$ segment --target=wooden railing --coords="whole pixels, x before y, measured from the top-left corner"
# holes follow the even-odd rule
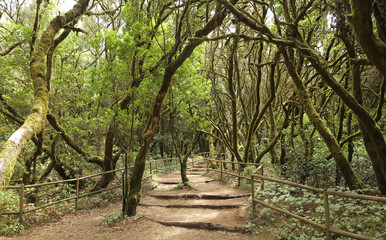
[[[64,180],[42,183],[27,185],[22,184],[17,186],[6,186],[5,189],[12,189],[20,191],[19,200],[19,207],[18,211],[12,212],[0,212],[0,216],[3,215],[17,215],[21,224],[24,224],[23,217],[24,214],[32,212],[55,205],[66,201],[75,200],[75,210],[78,210],[78,202],[80,198],[99,193],[119,188],[122,186],[119,181],[117,185],[99,190],[81,194],[79,186],[80,182],[89,179],[112,173],[121,172],[123,173],[124,167],[119,169],[113,170],[87,176]],[[33,188],[38,189],[44,186],[49,186],[61,184],[70,182],[75,183],[75,195],[70,197],[47,203],[43,205],[29,209],[25,209],[25,190],[29,188]],[[179,163],[176,158],[171,158],[167,159],[162,159],[150,160],[146,164],[149,168],[149,174],[143,177],[143,181],[144,181],[151,177],[155,173],[166,170],[171,171],[176,167]],[[190,163],[193,167],[195,159],[193,157]],[[127,169],[131,169],[130,165]],[[163,167],[161,162],[164,162]]]
[[[166,159],[157,159],[149,161],[148,166],[149,166],[150,174],[152,174],[156,173],[160,171],[172,171],[177,165],[178,167],[178,158],[168,158]],[[162,163],[164,164],[161,164]]]
[[[241,183],[241,179],[251,180],[251,178],[246,176],[242,176],[241,173],[242,173],[242,169],[247,166],[254,166],[258,168],[254,171],[261,171],[262,176],[263,174],[263,164],[257,163],[244,163],[228,161],[211,159],[206,158],[207,162],[207,171],[212,171],[220,173],[220,179],[224,178],[223,177],[223,174],[232,176],[237,177],[237,183],[239,187]],[[220,163],[220,170],[216,169],[211,169],[209,166],[209,161],[214,162]],[[227,168],[227,169],[224,168],[224,164],[228,164],[232,166],[231,168]],[[230,172],[229,170],[233,169],[234,167],[235,171]]]
[[[207,159],[207,167],[208,171],[212,171],[220,173],[220,178],[223,178],[223,174],[234,176],[238,178],[238,185],[240,185],[240,179],[245,179],[250,180],[250,184],[252,200],[252,211],[254,216],[256,212],[256,204],[259,204],[284,214],[308,224],[316,228],[324,230],[327,239],[331,239],[331,233],[335,233],[344,236],[362,240],[375,240],[374,238],[346,231],[332,227],[330,216],[330,206],[328,196],[343,197],[353,199],[374,201],[382,203],[386,203],[386,197],[381,197],[341,192],[312,187],[288,181],[271,178],[263,175],[263,164],[240,163],[221,160]],[[316,193],[323,194],[324,206],[324,215],[325,223],[321,224],[303,217],[284,209],[275,206],[258,199],[257,196],[260,191],[264,190],[264,181],[268,181],[303,189]],[[248,165],[258,166],[249,177],[242,176],[241,171],[242,167]],[[224,171],[223,165],[224,163],[229,164],[234,164],[238,167],[235,172]],[[216,169],[209,169],[209,161],[220,163],[220,170]],[[259,187],[255,190],[255,183],[260,183]],[[256,173],[260,171],[260,175]]]
[[[119,171],[123,171],[123,168],[119,169],[113,170],[97,174],[82,177],[78,177],[73,179],[62,180],[49,182],[36,184],[26,185],[22,184],[18,186],[6,186],[5,189],[19,189],[20,193],[19,200],[19,210],[16,212],[0,212],[0,215],[18,215],[20,224],[24,224],[23,215],[27,213],[36,211],[45,208],[64,202],[69,201],[75,199],[75,210],[79,209],[78,208],[78,202],[80,198],[99,193],[115,189],[121,187],[121,184],[111,187],[105,188],[100,190],[89,192],[84,194],[80,194],[79,185],[80,181],[97,177],[101,176],[105,174],[114,173]],[[69,183],[70,182],[75,183],[76,189],[75,196],[73,196],[55,201],[44,204],[34,208],[26,209],[24,208],[25,202],[25,190],[29,188],[33,188],[37,190],[44,186],[48,186],[57,185],[65,183]],[[37,191],[34,193],[37,195]]]

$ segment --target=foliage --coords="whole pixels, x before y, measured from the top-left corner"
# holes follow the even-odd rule
[[[335,228],[368,236],[378,239],[382,239],[386,237],[384,231],[386,219],[384,215],[386,208],[382,203],[360,200],[349,199],[338,197],[330,196],[329,199],[330,212],[332,224]],[[258,199],[296,214],[307,218],[321,224],[324,224],[324,213],[323,196],[319,194],[315,194],[306,190],[297,189],[286,185],[281,185],[270,182],[265,182],[264,190],[260,192]],[[264,220],[259,222],[260,225],[267,226],[274,224],[286,225],[276,233],[278,239],[325,239],[324,232],[292,218],[283,217],[277,212],[268,208],[261,208],[258,213],[259,219]],[[341,191],[349,191],[346,189],[338,188],[332,190]],[[336,239],[342,239],[338,236],[335,236]]]
[[[302,183],[307,183],[307,185],[316,186],[330,186],[334,182],[335,170],[335,165],[332,159],[327,159],[326,157],[329,153],[328,149],[319,135],[318,133],[308,140],[313,142],[312,149],[308,150],[313,152],[312,156],[305,156],[304,154],[306,151],[306,147],[303,141],[299,135],[293,139],[294,147],[290,146],[287,147],[288,155],[287,154],[288,159],[282,167],[277,171],[281,171],[285,177],[299,182],[302,178],[306,180]],[[310,135],[307,132],[306,135]]]
[[[10,190],[5,190],[7,191],[0,192],[0,212],[17,212],[18,210],[19,197],[14,191]],[[23,225],[19,223],[18,219],[11,216],[3,216],[1,217],[0,226],[0,235],[13,235],[22,233],[24,229]]]
[[[9,219],[9,217],[5,217],[0,223],[0,235],[14,235],[23,233],[24,229],[24,227],[23,225],[19,223],[18,219]]]
[[[11,190],[8,190],[0,192],[0,211],[3,212],[11,212],[16,211],[18,210],[19,196],[15,193],[16,192]]]
[[[195,184],[193,182],[189,181],[185,184],[181,182],[179,182],[177,186],[172,189],[174,190],[178,190],[189,189],[193,189],[195,188]]]
[[[241,22],[245,19],[229,14],[209,38],[219,37],[218,41],[203,42],[176,72],[161,111],[160,127],[150,147],[148,159],[170,157],[187,153],[188,136],[192,135],[193,150],[206,151],[213,145],[216,152],[229,152],[226,157],[241,158],[247,153],[249,157],[243,161],[254,162],[276,135],[280,135],[282,163],[278,163],[278,144],[269,151],[278,174],[288,179],[318,187],[335,186],[337,167],[327,147],[329,140],[323,139],[306,113],[306,109],[291,78],[283,57],[286,52],[293,58],[294,64],[314,108],[320,116],[320,120],[338,142],[360,129],[357,117],[339,94],[324,81],[323,76],[333,76],[340,88],[348,90],[347,97],[354,89],[352,69],[356,61],[368,58],[348,26],[346,16],[350,11],[349,1],[310,1],[308,5],[301,1],[271,1],[238,2],[241,11],[260,24],[256,29],[252,29]],[[81,22],[56,49],[54,54],[49,107],[72,140],[88,154],[80,154],[59,137],[55,148],[57,160],[66,166],[65,172],[77,175],[100,172],[101,168],[90,161],[83,155],[94,155],[104,160],[109,126],[113,126],[112,154],[118,156],[116,166],[123,166],[123,158],[118,153],[122,150],[136,154],[151,117],[154,98],[160,87],[166,68],[192,39],[193,33],[207,22],[222,2],[190,1],[184,17],[185,1],[124,1],[95,1],[89,15],[82,17]],[[0,57],[0,109],[6,113],[14,114],[22,122],[16,121],[5,114],[0,115],[0,146],[16,130],[28,115],[34,98],[30,70],[30,51],[37,1],[11,1],[12,5],[1,4],[0,29],[0,50],[6,49],[18,40],[24,42],[8,54]],[[38,145],[30,141],[18,158],[13,178],[36,183],[51,164],[52,143],[58,131],[46,123],[43,139],[43,151],[31,163],[27,163]],[[363,99],[362,107],[376,120],[380,103],[382,116],[377,121],[381,130],[385,125],[385,110],[381,98],[383,77],[375,67],[366,63],[360,67],[360,83]],[[378,184],[363,137],[352,138],[353,155],[351,164],[357,175],[371,188]],[[42,1],[37,38],[60,11],[56,1]],[[67,185],[51,189],[41,188],[36,197],[49,202],[70,196],[74,191],[74,186]],[[272,113],[263,113],[262,109],[270,96],[270,72],[274,62],[278,65],[273,73],[275,98],[269,105]],[[291,195],[279,191],[283,198],[275,197],[272,201],[294,201]],[[316,58],[326,70],[328,74],[321,74],[311,61]],[[63,179],[54,169],[44,181]],[[96,197],[87,200],[92,205],[102,205],[106,200]],[[126,96],[131,96],[131,101],[126,108],[121,108],[120,103]],[[247,177],[256,167],[246,166],[241,173]],[[351,152],[346,143],[342,149],[348,160]],[[4,206],[11,208],[13,194],[1,196],[11,201]],[[343,37],[345,32],[354,48],[349,48]],[[347,10],[335,6],[344,2],[348,3]],[[229,33],[239,33],[246,38],[230,37]],[[287,126],[281,129],[287,114],[289,119]],[[164,161],[163,171],[168,171],[169,163]],[[33,200],[34,190],[25,192]],[[105,14],[90,14],[108,10],[115,9]],[[283,230],[283,238],[293,236]],[[280,46],[281,41],[286,42],[285,49]],[[310,48],[306,54],[302,51],[304,47]],[[355,56],[346,56],[353,51]],[[348,203],[347,211],[353,207]],[[257,29],[265,29],[262,34]]]
[[[247,166],[242,169],[241,176],[251,177],[249,176],[256,170],[256,166],[252,165],[249,165]]]
[[[112,212],[108,213],[109,214],[103,216],[103,222],[106,227],[110,227],[114,225],[116,223],[121,219],[122,219],[122,213],[120,212]]]
[[[364,182],[370,186],[374,187],[376,186],[375,175],[373,169],[373,167],[362,141],[356,141],[354,142],[354,146],[355,152],[353,158],[352,165],[358,175]]]

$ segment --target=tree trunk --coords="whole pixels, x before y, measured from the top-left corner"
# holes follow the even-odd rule
[[[208,163],[210,167],[210,168],[215,169],[219,168],[218,167],[217,163],[213,161],[209,160],[214,158],[215,152],[214,140],[211,134],[213,134],[213,127],[211,124],[209,127],[208,141],[209,145],[209,152]],[[212,118],[212,107],[211,105],[210,112],[210,118]]]
[[[189,180],[186,173],[187,169],[187,161],[188,159],[191,155],[192,149],[192,145],[190,140],[188,140],[187,147],[187,151],[184,157],[180,162],[181,178],[183,185],[187,186],[189,181]]]
[[[234,155],[236,158],[238,162],[242,162],[242,160],[238,150],[238,140],[237,133],[238,129],[237,122],[237,100],[234,87],[234,60],[236,53],[238,40],[236,37],[233,41],[233,45],[231,51],[228,61],[228,73],[227,80],[228,80],[227,84],[228,90],[231,100],[231,116],[232,122],[231,143],[233,150]]]
[[[11,177],[18,157],[22,149],[31,138],[36,134],[40,133],[44,128],[46,117],[48,111],[49,93],[49,84],[46,80],[45,69],[45,58],[52,45],[53,45],[55,36],[60,29],[69,23],[76,20],[85,12],[89,2],[88,0],[79,0],[75,6],[63,16],[57,16],[52,20],[46,30],[44,31],[33,52],[30,61],[30,70],[34,88],[34,101],[32,107],[31,112],[21,127],[15,132],[11,136],[3,146],[0,156],[0,191],[7,184]]]
[[[352,15],[348,16],[348,20],[354,29],[359,40],[360,44],[370,61],[372,62],[386,79],[386,43],[381,40],[381,39],[374,35],[374,30],[372,20],[373,4],[373,0],[351,0]]]
[[[269,116],[269,126],[270,130],[269,135],[269,142],[271,142],[274,140],[275,136],[275,130],[276,126],[273,114],[272,107],[273,106],[269,106],[268,112]],[[271,159],[271,163],[275,165],[279,163],[279,158],[277,155],[275,147],[273,147],[270,151]]]
[[[368,123],[361,118],[357,114],[357,118],[359,123],[359,127],[366,150],[372,163],[374,173],[375,173],[377,184],[380,190],[384,194],[386,194],[386,178],[385,159],[382,160],[382,154],[383,153],[379,154],[380,150],[376,148],[383,143],[379,142],[373,138],[377,136],[370,136],[368,131],[366,129]],[[363,105],[362,93],[361,84],[361,75],[360,66],[355,63],[350,63],[350,68],[352,80],[352,92],[354,97],[358,104]],[[347,49],[348,54],[351,59],[357,59],[357,54],[354,45],[353,41],[350,41],[350,38],[347,33],[343,31],[340,35],[339,35],[345,45]],[[383,104],[382,102],[379,104]]]
[[[187,169],[187,161],[190,156],[191,156],[192,150],[192,145],[194,134],[194,133],[196,130],[195,124],[194,122],[191,130],[190,128],[189,134],[186,145],[186,153],[184,157],[180,163],[181,174],[181,178],[183,185],[188,186],[189,179],[188,178],[186,173]],[[192,117],[193,117],[192,113],[191,116]]]
[[[77,152],[83,156],[86,161],[90,163],[94,163],[103,168],[103,161],[102,157],[94,155],[93,155],[85,150],[77,143],[72,139],[57,119],[50,111],[47,115],[47,119],[48,121],[56,131],[61,132],[61,135],[64,141],[72,148]]]
[[[115,168],[115,164],[113,162],[113,153],[114,139],[115,125],[114,120],[110,123],[106,137],[105,146],[105,152],[103,164],[103,171],[106,172],[114,169]],[[109,173],[101,176],[101,177],[91,191],[95,191],[106,188],[110,182],[114,179],[114,173]]]
[[[175,61],[170,62],[166,67],[161,88],[156,97],[152,115],[151,122],[142,140],[141,147],[136,157],[133,173],[130,182],[130,189],[127,198],[124,198],[123,215],[126,216],[134,216],[136,213],[136,209],[141,197],[141,184],[146,162],[146,158],[150,145],[159,125],[161,109],[162,104],[170,85],[173,75],[186,59],[190,57],[196,47],[201,44],[202,40],[197,39],[207,35],[214,30],[217,26],[221,25],[227,11],[225,9],[217,10],[211,20],[207,22],[205,26],[197,31],[193,37],[197,38],[189,41]]]
[[[338,143],[336,139],[328,128],[327,128],[312,104],[311,99],[304,85],[299,76],[296,72],[295,68],[293,64],[286,53],[284,53],[285,61],[287,68],[292,79],[296,86],[297,93],[304,109],[310,120],[310,121],[319,132],[334,158],[334,159],[348,186],[352,189],[363,188],[365,186],[361,180],[356,175],[344,154]]]

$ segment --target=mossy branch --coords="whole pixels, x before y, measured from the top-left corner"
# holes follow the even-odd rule
[[[3,51],[0,52],[0,56],[4,56],[8,54],[14,49],[18,46],[22,45],[24,41],[23,39],[23,41],[19,41],[15,43],[14,43],[9,47]]]
[[[55,116],[50,112],[47,115],[47,119],[48,121],[52,126],[55,130],[62,133],[61,135],[64,141],[72,148],[77,152],[83,156],[87,162],[94,163],[101,167],[103,167],[103,158],[99,156],[95,156],[91,154],[85,150],[76,143],[69,135],[64,128],[59,122]]]
[[[9,181],[12,175],[18,157],[26,143],[37,134],[39,134],[44,128],[46,117],[48,111],[49,93],[48,84],[46,80],[45,72],[46,68],[44,62],[45,62],[45,58],[54,41],[55,36],[61,28],[78,19],[86,10],[89,2],[89,0],[79,0],[75,6],[63,16],[58,16],[53,19],[47,28],[42,34],[33,51],[30,60],[30,70],[34,88],[34,100],[30,114],[19,129],[13,133],[3,146],[0,156],[0,190],[2,190]]]
[[[376,67],[381,73],[386,78],[386,43],[382,39],[378,37],[374,34],[375,30],[372,22],[373,4],[373,0],[351,0],[351,6],[352,14],[347,17],[350,23],[354,29],[359,40],[361,46],[366,54],[368,58]]]

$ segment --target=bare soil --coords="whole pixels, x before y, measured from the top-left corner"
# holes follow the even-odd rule
[[[106,221],[112,213],[120,214],[122,205],[121,201],[110,203],[103,207],[89,210],[81,210],[65,216],[56,222],[28,229],[24,235],[12,237],[0,237],[0,239],[18,239],[22,240],[41,239],[138,239],[144,240],[163,239],[219,239],[223,240],[238,239],[272,239],[272,234],[256,236],[245,232],[245,228],[247,221],[249,205],[248,200],[248,191],[233,189],[218,181],[214,181],[208,177],[202,176],[203,168],[197,167],[188,170],[188,179],[194,184],[193,188],[177,188],[180,178],[179,173],[173,173],[156,177],[159,186],[143,194],[136,216],[118,221],[112,224],[106,225]]]

